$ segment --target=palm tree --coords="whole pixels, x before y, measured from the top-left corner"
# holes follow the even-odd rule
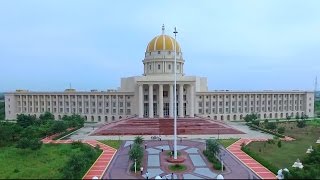
[[[207,147],[206,151],[207,153],[213,155],[213,156],[217,155],[220,151],[219,144],[216,140],[211,139],[207,139],[209,140],[206,140],[206,149]]]
[[[135,136],[134,143],[137,144],[141,145],[143,142],[144,141],[142,136],[137,136],[136,138]]]

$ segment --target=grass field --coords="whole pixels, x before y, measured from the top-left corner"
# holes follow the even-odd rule
[[[71,148],[71,144],[44,144],[41,149],[36,152],[31,150],[26,150],[18,149],[14,147],[6,147],[0,148],[0,179],[56,179],[61,179],[62,177],[61,169],[66,163],[69,159],[72,154],[79,150],[78,148],[74,149]]]
[[[231,138],[229,139],[219,139],[218,141],[222,146],[226,148],[238,140],[240,140],[235,138]]]
[[[269,144],[265,142],[254,142],[249,144],[248,147],[252,151],[260,155],[261,157],[270,162],[277,167],[280,168],[290,167],[295,162],[297,158],[301,159],[308,154],[306,154],[307,148],[311,145],[316,147],[316,141],[320,136],[320,126],[312,126],[308,125],[308,126],[304,128],[300,128],[296,127],[295,121],[290,123],[282,123],[278,126],[284,126],[286,129],[284,134],[296,139],[295,141],[287,142],[282,141],[282,146],[280,149],[277,145],[277,141],[275,144]]]
[[[120,140],[100,140],[100,142],[116,149],[119,149],[122,143],[122,141]]]

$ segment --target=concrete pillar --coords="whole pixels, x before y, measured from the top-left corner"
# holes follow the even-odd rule
[[[191,83],[190,88],[190,117],[194,117],[194,101],[195,97],[194,94],[194,87]]]
[[[153,108],[153,85],[151,84],[149,84],[149,118],[153,118],[154,117]]]
[[[169,106],[169,117],[172,118],[173,118],[173,95],[174,97],[173,88],[173,84],[170,84],[169,87],[169,95],[170,99]]]
[[[159,84],[159,117],[162,118],[164,117],[163,110],[163,85],[161,84]]]
[[[139,118],[143,118],[144,105],[143,104],[144,97],[143,96],[143,85],[138,85],[139,87],[139,93],[138,100],[139,104],[137,105],[139,105],[138,110],[139,108]]]
[[[183,104],[183,84],[180,84],[179,87],[179,117],[184,117],[183,106],[184,102]]]

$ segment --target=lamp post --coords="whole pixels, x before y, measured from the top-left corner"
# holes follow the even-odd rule
[[[177,107],[176,90],[177,89],[176,86],[177,86],[176,83],[177,83],[176,76],[176,72],[177,66],[176,62],[177,50],[176,45],[177,47],[176,38],[176,34],[178,33],[176,29],[176,26],[174,29],[175,43],[174,47],[175,51],[174,62],[174,159],[177,159],[177,121],[176,123],[177,119]]]

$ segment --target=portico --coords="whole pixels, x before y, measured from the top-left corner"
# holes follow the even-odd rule
[[[174,99],[174,83],[168,83],[146,82],[138,83],[139,96],[138,97],[139,101],[138,105],[139,113],[139,118],[147,117],[148,118],[152,118],[156,117],[161,118],[168,117],[173,118],[174,114],[173,111],[174,103],[173,99]],[[194,85],[191,83],[181,82],[177,82],[177,113],[178,117],[194,117],[194,98],[192,98],[194,94]]]

